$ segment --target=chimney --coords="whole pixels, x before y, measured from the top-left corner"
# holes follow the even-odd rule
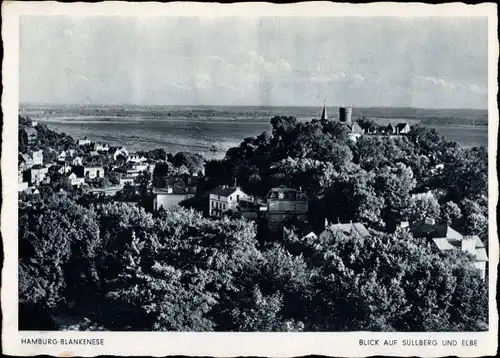
[[[463,238],[461,241],[461,250],[464,252],[466,252],[473,255],[475,254],[475,237],[473,236],[463,236]]]
[[[430,225],[435,225],[435,219],[426,217],[424,221],[425,224]]]

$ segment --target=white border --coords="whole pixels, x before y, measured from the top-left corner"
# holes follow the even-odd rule
[[[496,159],[498,127],[498,114],[496,96],[498,90],[497,77],[498,49],[496,4],[467,5],[459,3],[434,5],[389,3],[355,4],[326,3],[322,2],[279,5],[264,3],[232,4],[228,5],[196,3],[132,3],[111,1],[96,4],[80,3],[68,4],[52,2],[2,2],[2,37],[4,44],[2,112],[4,116],[2,151],[3,202],[1,224],[5,258],[2,273],[2,285],[1,296],[3,319],[2,339],[3,353],[11,355],[27,355],[44,354],[68,356],[72,355],[91,356],[104,354],[117,355],[144,355],[163,356],[167,355],[232,356],[263,356],[284,357],[314,354],[340,356],[353,356],[386,355],[430,357],[452,355],[472,357],[497,354],[498,315],[495,301],[498,258],[498,243],[496,217],[498,182],[496,176]],[[17,332],[17,193],[16,158],[17,147],[19,15],[70,15],[74,17],[103,15],[144,17],[159,16],[243,16],[247,17],[266,16],[299,16],[303,17],[348,16],[366,17],[381,16],[413,17],[434,16],[488,16],[489,64],[488,104],[489,116],[489,150],[490,280],[490,331],[478,333],[377,333],[363,332],[337,333],[183,333],[85,332]],[[357,344],[360,339],[457,339],[478,339],[478,347],[472,348],[458,347],[407,347],[361,346]],[[19,340],[24,337],[63,338],[104,338],[105,346],[49,346],[21,345]]]

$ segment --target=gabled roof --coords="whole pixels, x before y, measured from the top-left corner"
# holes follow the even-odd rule
[[[354,122],[350,124],[346,124],[346,125],[351,132],[351,133],[362,134],[364,133],[364,131],[357,122]]]
[[[355,232],[361,236],[369,236],[370,234],[369,232],[363,224],[359,223],[338,223],[340,224],[335,224],[328,226],[327,230],[328,229],[333,232],[338,231],[340,231],[346,234],[351,234]]]
[[[25,153],[20,153],[19,155],[19,159],[25,162],[29,162],[33,160],[32,159],[30,155]]]
[[[321,120],[325,120],[328,119],[326,106],[326,102],[325,101],[324,105],[321,115]]]
[[[475,242],[475,246],[476,250],[478,248],[485,248],[485,246],[481,240],[477,235],[474,235]]]
[[[221,187],[219,187],[210,192],[211,194],[226,197],[228,197],[238,190],[242,190],[240,188],[236,187],[225,187],[227,188]]]
[[[488,261],[488,257],[485,249],[483,248],[476,248],[475,253],[476,262],[477,261]]]
[[[424,219],[413,223],[410,227],[412,232],[415,237],[426,237],[434,239],[435,238],[445,238],[455,240],[462,240],[463,235],[459,233],[455,230],[449,226],[444,224],[438,224],[434,222]]]
[[[25,127],[25,131],[28,136],[38,135],[37,134],[37,130],[31,127],[27,127],[26,129]]]
[[[448,239],[444,238],[434,238],[432,240],[439,250],[442,251],[452,250],[455,249],[455,246],[451,245],[451,244]]]
[[[409,123],[398,123],[396,127],[397,129],[401,130],[410,125],[407,124]]]

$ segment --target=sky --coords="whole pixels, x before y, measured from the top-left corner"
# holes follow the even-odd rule
[[[238,17],[111,17],[23,16],[20,20],[19,81],[20,103],[72,104],[216,105],[321,106],[324,100],[331,106],[341,105],[434,108],[487,108],[488,63],[487,19],[455,17],[400,18],[332,17],[315,18],[275,17],[246,18]]]

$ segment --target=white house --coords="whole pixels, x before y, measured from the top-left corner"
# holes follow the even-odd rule
[[[219,187],[210,192],[209,199],[209,216],[221,216],[225,213],[230,211],[235,212],[237,211],[237,206],[239,201],[245,199],[249,200],[251,197],[245,193],[238,187]]]
[[[404,123],[401,123],[397,124],[396,129],[396,133],[399,134],[408,134],[411,130],[410,124],[402,122]]]
[[[63,178],[64,182],[70,185],[75,186],[79,186],[84,183],[85,179],[86,178],[80,177],[78,177],[75,173],[71,173]]]
[[[473,264],[480,272],[481,277],[485,280],[487,268],[488,258],[485,245],[477,235],[467,236],[469,235],[463,235],[446,224],[438,224],[433,218],[426,218],[424,219],[413,223],[410,227],[414,237],[418,237],[425,238],[431,242],[436,250],[446,252],[444,251],[458,250],[470,254],[474,259]]]
[[[78,141],[78,145],[80,146],[89,145],[93,142],[92,141],[87,139],[87,137],[83,138],[85,139],[79,139]]]
[[[145,156],[140,156],[136,154],[132,154],[128,159],[128,161],[136,163],[141,163],[147,161],[147,158],[143,157]]]
[[[38,185],[42,182],[44,182],[47,176],[48,172],[48,168],[39,165],[32,167],[29,172],[29,175],[30,183],[34,185]]]
[[[35,165],[42,165],[43,163],[43,151],[41,150],[37,150],[39,151],[35,151],[32,153],[33,163]]]
[[[71,163],[75,166],[79,166],[83,165],[83,161],[81,157],[78,156],[74,158]]]

